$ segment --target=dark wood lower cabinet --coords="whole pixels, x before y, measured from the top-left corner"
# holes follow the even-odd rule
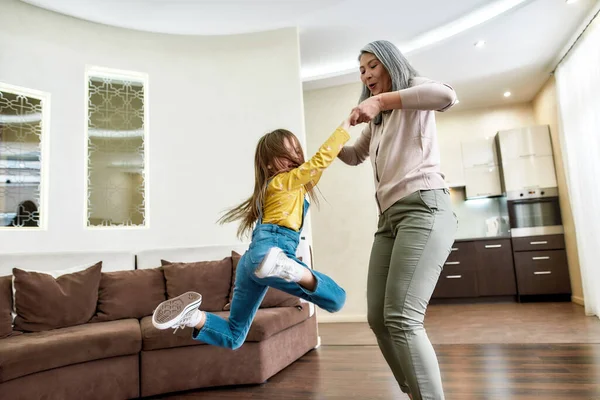
[[[461,241],[456,242],[445,264],[432,297],[436,299],[511,296],[517,295],[517,290],[512,253],[511,239],[481,239],[483,240]]]
[[[549,250],[547,251],[531,251],[515,252],[514,256],[520,295],[571,294],[571,289],[570,280],[565,250]]]
[[[528,296],[551,295],[571,295],[571,288],[563,234],[543,236],[514,238],[461,240],[455,243],[443,269],[433,294],[432,299],[501,297],[508,296]]]
[[[436,287],[433,294],[433,298],[455,298],[476,297],[478,292],[477,285],[477,268],[475,247],[473,242],[458,242],[453,245],[452,249],[444,266]]]
[[[477,260],[477,269],[478,291],[478,296],[513,296],[517,294],[517,288],[513,260],[512,248],[510,239],[504,239],[500,240],[482,240],[474,242],[476,250]]]
[[[438,283],[435,290],[434,295],[437,298],[452,298],[477,297],[478,290],[477,287],[477,276],[476,271],[470,270],[468,268],[451,266],[445,268],[440,276]]]

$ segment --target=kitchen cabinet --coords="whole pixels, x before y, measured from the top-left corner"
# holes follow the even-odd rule
[[[490,296],[516,296],[516,282],[512,257],[511,239],[502,239],[487,239],[456,242],[445,263],[432,297],[436,299],[451,298],[470,298]]]
[[[527,237],[516,237],[512,238],[513,251],[517,252],[547,250],[558,250],[565,249],[565,244],[564,235],[560,234],[554,235],[533,236]]]
[[[539,157],[527,157],[510,160],[504,160],[502,165],[504,180],[505,192],[519,191],[530,188],[553,188],[557,187],[557,183],[554,164],[554,158],[551,156],[543,156]]]
[[[513,296],[517,294],[517,290],[511,243],[510,239],[502,239],[500,240],[481,240],[474,242],[477,258],[478,296]]]
[[[491,166],[499,165],[495,145],[493,138],[489,138],[487,139],[474,140],[461,142],[462,158],[462,164],[465,169],[476,167]]]
[[[530,295],[540,295],[571,294],[570,280],[564,240],[564,235],[545,235],[541,236],[521,237],[512,239],[513,244],[515,267],[519,296]]]
[[[500,131],[496,136],[496,142],[499,153],[503,185],[503,190],[508,194],[525,190],[539,188],[557,188],[557,183],[550,132],[547,125]]]
[[[477,286],[477,264],[475,252],[475,248],[472,242],[462,242],[454,244],[448,258],[445,263],[441,274],[433,294],[432,298],[453,298],[476,297],[478,293]]]
[[[480,167],[475,167],[464,169],[464,175],[466,191],[466,198],[469,199],[498,196],[502,195],[502,188],[498,166],[484,166]]]
[[[571,290],[569,274],[567,266],[566,252],[563,250],[551,250],[547,251],[521,252],[515,253],[515,265],[519,287],[519,295],[528,295],[570,294]]]
[[[441,299],[478,298],[508,296],[563,295],[571,294],[571,288],[563,234],[513,238],[495,238],[467,239],[456,241],[445,263],[431,299]]]
[[[498,132],[499,149],[503,163],[509,160],[532,157],[553,156],[550,133],[548,125],[542,125],[502,131]]]
[[[446,184],[450,187],[464,187],[465,185],[464,173],[461,154],[461,149],[459,143],[452,141],[444,141],[440,139],[439,145],[440,153],[440,164],[441,170],[445,177]]]
[[[482,139],[466,141],[461,143],[462,159],[462,163],[464,170],[464,177],[467,199],[498,196],[502,194],[502,189],[500,177],[500,173],[496,151],[495,141],[491,138],[487,139]]]

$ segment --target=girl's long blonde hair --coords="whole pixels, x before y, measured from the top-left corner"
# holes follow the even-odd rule
[[[240,224],[238,228],[237,234],[239,238],[243,238],[246,234],[250,233],[261,214],[262,208],[265,203],[266,190],[270,179],[279,173],[286,172],[298,167],[305,162],[301,146],[295,135],[290,131],[283,129],[277,129],[263,136],[259,141],[256,148],[254,165],[255,173],[255,181],[254,190],[252,196],[239,205],[226,212],[218,221],[221,224],[228,223],[240,220]],[[275,158],[285,158],[292,162],[292,166],[287,170],[274,171],[274,162]],[[313,203],[318,204],[318,200],[314,191],[314,184],[308,184],[305,187]],[[285,144],[286,139],[290,141],[297,150],[295,154],[291,154]]]

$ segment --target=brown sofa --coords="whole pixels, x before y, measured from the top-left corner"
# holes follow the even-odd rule
[[[13,277],[0,277],[0,400],[37,399],[127,399],[214,386],[262,383],[315,347],[318,341],[316,319],[310,305],[274,289],[269,290],[256,316],[244,345],[236,351],[208,345],[191,339],[191,329],[158,331],[151,324],[151,312],[161,301],[187,290],[199,290],[203,295],[203,309],[226,317],[234,289],[232,283],[238,256],[234,253],[220,260],[189,263],[171,263],[164,261],[161,267],[101,273],[97,265],[82,271],[53,278],[46,275],[16,269],[13,273],[17,316],[12,327]],[[85,298],[65,303],[59,297],[66,294]],[[95,301],[91,315],[88,305],[91,301]],[[97,282],[95,289],[88,289]]]

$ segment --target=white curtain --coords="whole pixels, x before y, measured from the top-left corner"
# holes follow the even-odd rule
[[[560,117],[562,124],[562,130],[560,137],[566,171],[567,183],[571,201],[578,247],[586,314],[600,316],[600,17],[597,17],[587,29],[574,47],[556,71]]]

